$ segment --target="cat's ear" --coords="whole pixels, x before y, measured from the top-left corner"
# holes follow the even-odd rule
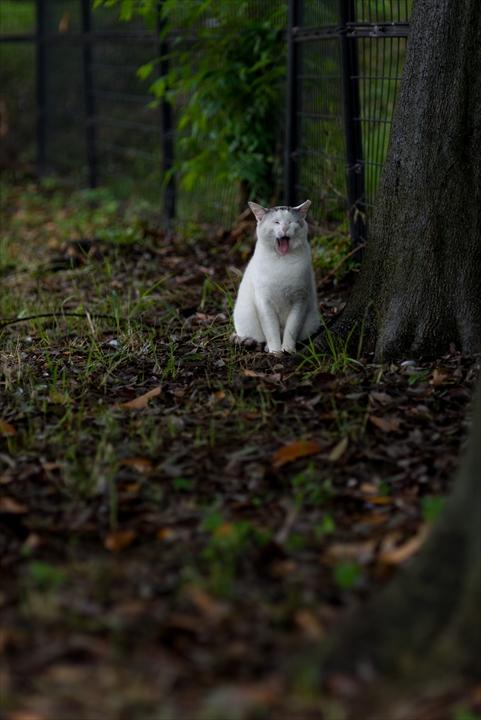
[[[306,216],[309,208],[311,204],[311,200],[306,200],[305,202],[298,206],[291,208],[294,210],[298,211],[304,219]]]
[[[260,222],[263,218],[267,212],[267,209],[266,209],[259,205],[253,202],[248,203],[258,222]]]

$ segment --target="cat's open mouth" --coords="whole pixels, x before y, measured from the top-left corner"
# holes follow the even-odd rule
[[[281,254],[284,254],[288,252],[289,248],[289,237],[285,236],[282,237],[278,238],[277,239],[278,249]]]

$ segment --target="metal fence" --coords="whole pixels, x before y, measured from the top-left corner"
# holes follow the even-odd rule
[[[309,194],[314,201],[313,214],[328,220],[340,217],[348,209],[353,246],[363,246],[367,236],[367,221],[373,206],[375,193],[386,151],[403,64],[411,4],[411,0],[393,0],[381,2],[376,0],[305,0],[290,3],[288,38],[289,42],[287,124],[285,159],[286,177],[286,202],[293,204]]]
[[[141,82],[136,73],[138,66],[159,57],[159,74],[165,72],[168,61],[168,37],[161,46],[158,31],[147,30],[139,16],[127,24],[118,21],[118,8],[100,8],[92,13],[90,0],[2,0],[0,4],[0,76],[3,88],[0,101],[3,123],[1,163],[6,166],[35,161],[39,173],[70,174],[83,186],[109,185],[121,196],[137,194],[157,203],[167,220],[174,217],[230,223],[238,212],[235,187],[220,187],[212,175],[197,193],[180,189],[178,177],[162,183],[176,153],[176,111],[166,102],[152,109],[148,88],[153,79]],[[327,222],[341,220],[348,210],[354,245],[364,244],[367,224],[386,150],[403,63],[412,0],[255,0],[257,5],[284,6],[286,11],[286,105],[278,110],[279,165],[283,165],[283,193],[289,205],[311,197],[314,216]],[[272,196],[279,197],[278,188],[272,188]]]

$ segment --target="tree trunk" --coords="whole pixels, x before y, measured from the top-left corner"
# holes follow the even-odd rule
[[[467,682],[479,681],[481,670],[481,465],[481,398],[479,396],[469,449],[444,513],[432,536],[410,566],[356,616],[351,618],[323,652],[320,661],[324,682],[340,674],[349,677],[354,693],[352,704],[353,717],[383,720],[413,717],[413,708],[420,699],[424,700],[454,691]]]
[[[346,308],[331,328],[333,336],[346,337],[355,325],[352,341],[356,344],[363,327],[365,352],[375,351],[377,358],[406,357],[442,353],[453,343],[466,355],[481,350],[481,14],[479,0],[415,0],[404,70],[387,156],[377,193],[368,246],[359,277]],[[325,340],[321,334],[314,342],[318,349],[325,349]]]

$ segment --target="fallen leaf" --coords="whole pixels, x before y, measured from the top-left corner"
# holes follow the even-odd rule
[[[324,640],[326,632],[319,621],[312,611],[307,609],[298,609],[294,616],[294,621],[307,639],[318,642]]]
[[[141,484],[139,483],[127,483],[122,489],[126,492],[133,494],[137,494],[140,490],[141,488]]]
[[[322,557],[323,560],[336,561],[334,562],[352,560],[364,563],[371,561],[373,557],[376,544],[376,540],[368,540],[368,541],[356,543],[336,543],[329,547]]]
[[[386,496],[378,495],[376,496],[371,496],[367,498],[366,499],[367,502],[377,505],[386,505],[391,504],[394,502],[393,498]]]
[[[218,399],[224,399],[226,396],[225,392],[221,391],[216,391],[218,392],[214,393],[214,397]]]
[[[8,435],[13,435],[17,434],[17,430],[12,426],[8,423],[0,420],[0,433]]]
[[[33,550],[37,548],[42,544],[42,540],[38,534],[34,532],[31,531],[21,546],[26,549]]]
[[[399,432],[399,420],[390,420],[372,415],[369,416],[369,421],[376,426],[376,427],[384,432],[389,432],[393,431],[395,432]]]
[[[153,464],[151,460],[146,458],[131,458],[129,459],[125,459],[121,461],[120,465],[123,466],[131,467],[139,473],[144,474],[148,473],[153,469]]]
[[[136,398],[120,405],[121,408],[128,409],[140,410],[146,408],[150,399],[157,396],[161,393],[161,387],[159,386],[149,391],[143,395]]]
[[[310,441],[295,441],[284,446],[274,453],[270,458],[274,468],[277,469],[290,462],[292,462],[301,457],[308,456],[322,451],[322,448],[316,442]]]
[[[24,514],[28,512],[28,508],[26,506],[22,505],[12,498],[8,496],[0,497],[0,512],[8,514]]]
[[[335,446],[332,450],[328,457],[329,461],[334,462],[340,459],[341,456],[343,455],[347,448],[349,443],[349,440],[347,436],[343,437]]]
[[[35,712],[28,710],[17,710],[13,711],[10,711],[8,715],[8,720],[47,720],[45,715]]]
[[[8,484],[14,480],[12,479],[14,479],[12,475],[4,474],[5,475],[0,475],[0,485],[4,485]]]
[[[218,624],[230,614],[230,610],[227,604],[219,601],[214,598],[204,590],[196,586],[192,586],[187,589],[187,595],[202,615],[208,620],[214,624]]]
[[[253,377],[264,378],[266,377],[265,373],[258,373],[258,372],[247,369],[243,369],[243,372],[245,376],[249,377]]]
[[[171,528],[165,527],[167,528],[162,528],[158,530],[156,535],[158,539],[164,541],[172,539],[175,535],[175,533]]]
[[[127,530],[112,532],[107,535],[104,541],[104,546],[107,550],[115,552],[123,549],[131,545],[137,536],[137,532],[132,529]]]
[[[281,373],[277,373],[269,375],[268,374],[265,378],[265,382],[270,382],[275,384],[281,382],[282,378],[282,377]]]
[[[252,714],[251,710],[257,706],[268,707],[276,705],[282,696],[282,687],[275,679],[262,683],[245,683],[234,685],[221,686],[212,691],[207,697],[205,701],[206,717],[227,717],[232,715],[231,709],[235,707],[238,717],[246,717]]]
[[[57,470],[61,468],[61,465],[57,462],[41,462],[42,468],[47,472]]]
[[[379,403],[383,405],[390,403],[393,401],[393,396],[392,398],[389,394],[382,391],[371,391],[370,395],[372,399]]]
[[[448,374],[441,373],[438,369],[434,369],[431,380],[430,379],[429,384],[435,387],[442,384],[444,380],[448,377]]]
[[[360,491],[365,494],[371,494],[376,495],[379,491],[379,486],[373,483],[363,482],[360,486]]]
[[[425,541],[430,533],[431,527],[430,523],[424,523],[421,527],[418,533],[406,542],[392,550],[380,552],[379,557],[379,562],[391,565],[398,565],[403,563],[413,556],[418,551]]]

